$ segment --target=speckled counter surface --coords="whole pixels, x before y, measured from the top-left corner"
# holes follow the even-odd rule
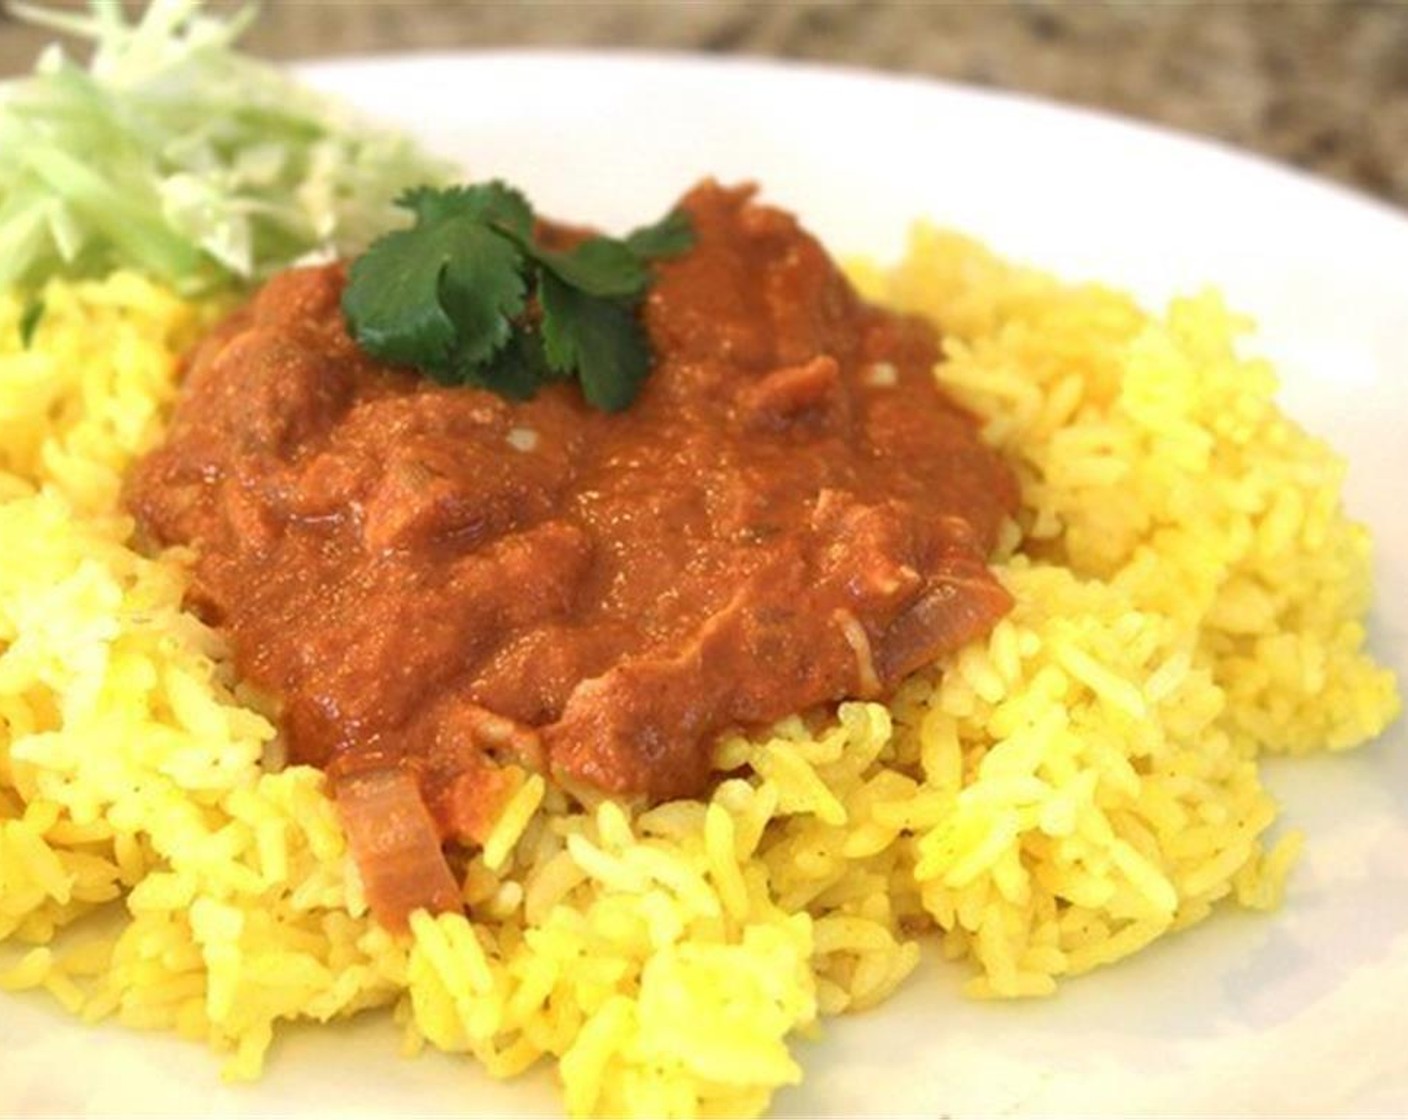
[[[374,3],[358,0],[265,0],[262,17],[245,42],[251,51],[274,59],[304,58],[384,51],[539,45],[684,50],[821,60],[931,76],[1091,106],[1209,136],[1333,178],[1408,210],[1408,2],[1372,3],[1359,0],[1121,3],[1028,0],[1019,3],[842,1],[827,3],[763,3],[756,0],[467,2],[424,0]],[[0,15],[0,76],[22,73],[48,35]]]

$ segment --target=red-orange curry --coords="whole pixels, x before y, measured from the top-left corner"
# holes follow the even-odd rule
[[[460,905],[441,842],[480,841],[527,769],[545,770],[563,784],[660,799],[700,794],[710,780],[711,745],[719,733],[848,697],[881,697],[908,673],[989,629],[1011,604],[985,561],[1018,496],[1011,472],[935,385],[936,337],[928,324],[866,305],[792,216],[754,202],[750,191],[702,184],[682,200],[697,235],[692,251],[659,265],[642,313],[656,362],[639,400],[620,415],[589,410],[576,387],[557,383],[523,404],[470,388],[446,388],[364,356],[348,336],[339,307],[343,267],[292,270],[276,278],[195,350],[166,443],[137,467],[128,503],[154,542],[195,546],[193,605],[231,635],[238,672],[279,699],[290,759],[326,768],[377,916],[399,927],[413,907]]]

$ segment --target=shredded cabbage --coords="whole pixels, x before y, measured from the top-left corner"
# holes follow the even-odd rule
[[[88,13],[61,12],[16,3],[10,10],[22,18],[93,40],[94,48],[86,69],[53,45],[42,53],[32,74],[0,94],[0,287],[36,283],[53,274],[97,275],[119,267],[135,267],[189,294],[232,281],[254,281],[307,255],[355,252],[399,222],[391,203],[408,185],[445,183],[451,168],[422,154],[407,137],[373,126],[279,70],[233,49],[256,13],[248,6],[227,20],[201,11],[202,0],[154,0],[138,20],[129,23],[119,0],[91,0]]]

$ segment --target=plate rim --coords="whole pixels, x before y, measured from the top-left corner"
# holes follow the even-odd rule
[[[357,70],[390,70],[421,63],[439,67],[479,62],[510,68],[556,65],[604,67],[645,74],[674,69],[720,74],[735,73],[766,80],[846,82],[926,97],[947,97],[995,112],[1045,115],[1074,124],[1083,123],[1173,144],[1200,158],[1254,165],[1299,189],[1325,194],[1327,202],[1345,203],[1398,226],[1408,235],[1408,209],[1366,189],[1226,138],[1105,106],[1082,103],[1032,91],[993,86],[923,72],[894,70],[851,62],[786,56],[717,54],[690,48],[670,49],[617,46],[490,46],[465,48],[420,48],[358,51],[340,55],[290,58],[271,63],[314,81],[343,77]]]

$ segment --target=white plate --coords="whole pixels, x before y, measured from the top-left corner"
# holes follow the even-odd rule
[[[696,178],[755,179],[838,250],[895,256],[911,219],[923,216],[978,234],[1002,251],[1074,277],[1106,278],[1153,302],[1214,282],[1263,327],[1257,346],[1281,364],[1287,408],[1350,455],[1349,507],[1375,531],[1379,596],[1371,627],[1376,654],[1408,677],[1408,530],[1400,495],[1408,466],[1408,219],[1378,204],[1218,147],[1087,113],[925,82],[824,69],[665,57],[509,53],[358,61],[309,69],[310,76],[462,161],[473,177],[503,176],[525,187],[542,211],[619,228],[658,214]],[[1283,911],[1269,918],[1230,910],[1118,967],[1069,983],[1053,1001],[978,1005],[958,995],[963,968],[933,961],[879,1012],[827,1024],[821,1041],[797,1046],[808,1080],[776,1098],[776,1115],[922,1114],[926,1116],[1400,1114],[1408,1110],[1408,1055],[1403,1042],[1408,975],[1408,738],[1401,723],[1383,740],[1348,756],[1272,764],[1270,782],[1310,841]],[[384,1016],[332,1030],[297,1029],[280,1036],[264,1081],[250,1088],[220,1085],[216,1060],[201,1047],[112,1027],[82,1029],[38,996],[0,1001],[0,1113],[245,1115],[507,1115],[557,1113],[561,1107],[549,1073],[500,1086],[459,1058],[398,1059],[396,1033]]]

